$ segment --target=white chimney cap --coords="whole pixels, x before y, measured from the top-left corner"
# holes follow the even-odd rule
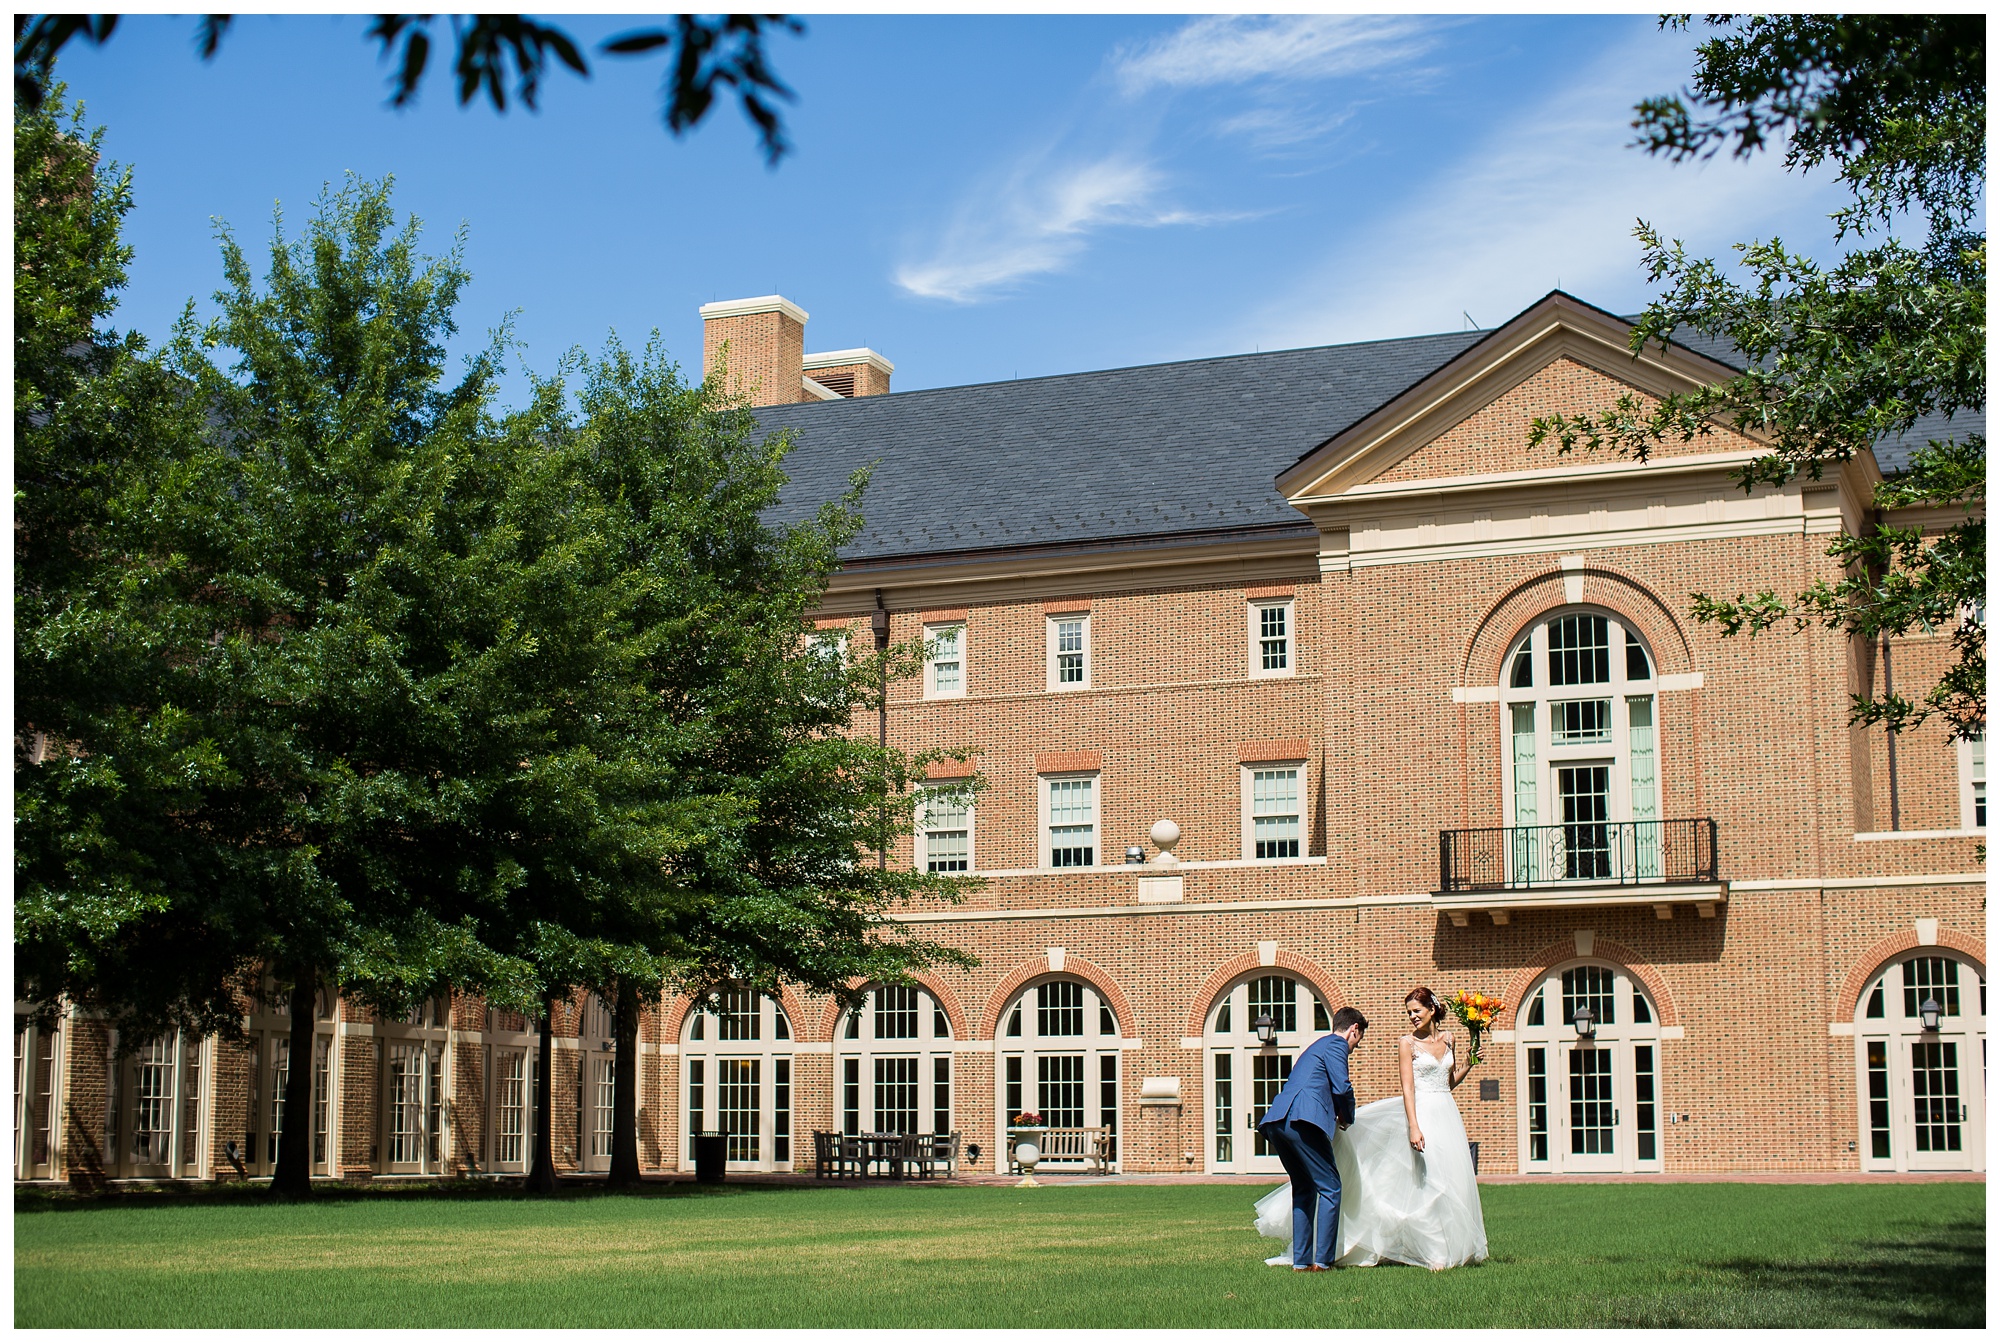
[[[803,325],[810,319],[807,312],[779,294],[722,301],[701,305],[699,312],[704,321],[728,317],[753,315],[768,312],[780,312]]]

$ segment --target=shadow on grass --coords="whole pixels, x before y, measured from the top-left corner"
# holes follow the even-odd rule
[[[811,1188],[815,1186],[737,1181],[708,1186],[685,1180],[649,1180],[632,1189],[608,1189],[601,1179],[563,1178],[553,1194],[529,1193],[519,1180],[457,1180],[423,1184],[315,1182],[311,1199],[296,1202],[294,1206],[391,1201],[461,1203],[524,1202],[578,1202],[602,1199],[703,1199]],[[113,1188],[97,1192],[58,1188],[16,1188],[15,1214],[81,1212],[118,1208],[275,1205],[281,1203],[266,1183]]]
[[[1933,1328],[1982,1328],[1986,1322],[1984,1221],[1969,1217],[1955,1217],[1916,1228],[1905,1239],[1890,1235],[1853,1241],[1829,1258],[1812,1260],[1738,1258],[1701,1265],[1721,1291],[1709,1290],[1610,1303],[1613,1324],[1659,1326],[1789,1326],[1839,1324],[1846,1327]]]

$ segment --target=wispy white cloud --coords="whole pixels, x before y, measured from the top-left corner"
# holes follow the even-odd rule
[[[1442,163],[1431,184],[1348,235],[1319,264],[1253,307],[1236,328],[1240,344],[1274,348],[1459,329],[1467,312],[1484,327],[1496,325],[1558,285],[1592,302],[1636,308],[1645,298],[1633,225],[1641,216],[1711,255],[1726,255],[1730,243],[1776,230],[1809,243],[1825,231],[1824,214],[1837,202],[1834,188],[1787,177],[1777,156],[1676,167],[1629,147],[1633,90],[1670,86],[1685,72],[1685,54],[1641,41],[1614,51],[1546,99],[1523,104],[1456,160]]]
[[[941,240],[924,260],[906,263],[894,274],[897,285],[918,296],[967,303],[995,296],[1032,277],[1063,268],[1081,254],[1091,233],[1112,226],[1155,227],[1212,223],[1230,217],[1175,207],[1163,201],[1164,180],[1155,165],[1136,157],[1113,155],[1085,163],[1047,168],[1039,162],[1018,167],[988,190],[978,192],[962,205]]]
[[[1162,87],[1178,89],[1281,80],[1322,80],[1343,77],[1404,64],[1430,47],[1434,28],[1429,21],[1411,16],[1338,14],[1269,16],[1224,15],[1198,18],[1154,42],[1121,50],[1113,57],[1113,77],[1129,97]]]

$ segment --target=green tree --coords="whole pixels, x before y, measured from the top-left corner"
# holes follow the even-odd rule
[[[1771,240],[1739,245],[1742,281],[1712,259],[1694,258],[1642,221],[1637,228],[1650,280],[1664,289],[1633,327],[1634,352],[1685,328],[1733,342],[1746,364],[1734,379],[1650,403],[1628,396],[1600,415],[1539,417],[1529,441],[1622,450],[1642,460],[1659,442],[1690,440],[1720,422],[1768,437],[1770,451],[1738,474],[1744,489],[1822,472],[1931,417],[1983,409],[1986,378],[1984,17],[1980,15],[1710,17],[1719,34],[1701,43],[1691,90],[1638,105],[1639,146],[1677,161],[1713,155],[1726,145],[1740,158],[1782,139],[1787,169],[1801,173],[1831,163],[1853,200],[1833,217],[1846,252],[1826,266]],[[1844,574],[1786,598],[1771,590],[1727,596],[1693,595],[1693,615],[1732,634],[1817,624],[1863,639],[1950,630],[1957,660],[1921,697],[1855,695],[1853,719],[1902,731],[1938,714],[1959,737],[1984,731],[1985,442],[1983,434],[1960,432],[1915,448],[1904,471],[1878,488],[1871,526],[1830,546]],[[1887,524],[1881,513],[1917,505],[1952,510],[1962,519],[1939,530]]]
[[[576,400],[560,378],[538,386],[534,406],[511,425],[522,452],[505,520],[524,548],[516,570],[527,593],[508,602],[532,621],[536,646],[562,650],[519,686],[523,706],[543,713],[547,789],[524,788],[495,829],[518,844],[519,896],[485,940],[500,946],[517,937],[544,982],[589,987],[615,1006],[617,1045],[611,1184],[637,1181],[637,1028],[641,1007],[671,988],[699,993],[738,984],[775,991],[780,981],[842,994],[853,979],[897,979],[924,965],[967,962],[962,953],[912,936],[885,915],[908,901],[954,898],[963,881],[867,861],[910,830],[916,785],[934,754],[910,756],[850,730],[856,711],[876,706],[885,674],[912,671],[917,649],[839,660],[816,654],[803,637],[843,545],[859,531],[861,480],[803,524],[780,528],[766,520],[782,486],[789,438],[762,435],[747,408],[724,398],[720,378],[685,385],[656,342],[637,356],[614,341],[601,358],[575,357]]]
[[[637,29],[605,41],[600,53],[626,57],[663,53],[669,62],[662,119],[676,137],[700,124],[720,90],[733,90],[746,116],[757,126],[766,160],[774,165],[789,148],[777,103],[794,97],[770,65],[763,43],[770,32],[803,32],[799,21],[780,15],[676,15],[663,27]],[[482,94],[498,112],[506,109],[509,78],[521,103],[535,110],[543,76],[558,63],[584,79],[591,75],[587,56],[563,29],[525,15],[449,15],[458,101],[463,106]],[[119,15],[16,14],[16,100],[31,110],[37,107],[58,55],[74,38],[101,45],[116,31]],[[376,15],[365,35],[393,65],[391,105],[401,108],[414,100],[427,71],[437,15]],[[206,15],[199,21],[196,42],[203,60],[213,60],[233,20],[231,15]]]

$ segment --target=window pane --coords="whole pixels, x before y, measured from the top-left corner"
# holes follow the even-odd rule
[[[1094,864],[1094,779],[1054,780],[1049,783],[1050,831],[1050,865],[1056,867],[1087,866]]]
[[[1581,966],[1562,972],[1563,1005],[1562,1022],[1573,1022],[1577,1009],[1588,1004],[1597,1025],[1615,1024],[1615,972],[1602,966]]]
[[[1559,745],[1607,742],[1611,741],[1611,701],[1607,699],[1555,701],[1550,703],[1552,743]]]
[[[759,995],[749,990],[729,990],[721,994],[720,1028],[718,1038],[724,1040],[756,1040],[760,1038]]]
[[[1298,769],[1252,771],[1252,801],[1254,856],[1260,859],[1299,857],[1300,827]]]
[[[875,996],[874,1023],[876,1039],[915,1039],[918,1035],[919,991],[909,986],[887,986],[877,990]]]
[[[1627,629],[1626,636],[1626,675],[1628,680],[1636,681],[1650,679],[1652,674],[1651,665],[1644,649],[1633,632]]]
[[[1253,1023],[1258,1017],[1268,1014],[1274,1022],[1274,1029],[1280,1033],[1294,1033],[1297,1029],[1297,982],[1289,977],[1277,976],[1265,976],[1251,981],[1249,988],[1249,1014]]]
[[[1943,957],[1922,957],[1905,961],[1904,966],[1905,1017],[1919,1018],[1923,999],[1930,998],[1939,1003],[1942,1016],[1959,1016],[1960,1012],[1958,961]]]
[[[1085,643],[1084,638],[1084,622],[1081,618],[1056,621],[1057,679],[1059,683],[1082,683],[1084,678]]]
[[[1037,1028],[1040,1037],[1084,1035],[1084,988],[1080,982],[1057,980],[1037,985]]]
[[[1261,607],[1258,611],[1261,669],[1265,671],[1286,670],[1289,664],[1288,607],[1281,605]]]
[[[1513,659],[1509,682],[1510,688],[1532,688],[1532,652],[1530,644],[1524,642],[1517,650]]]
[[[1610,681],[1608,623],[1604,616],[1581,614],[1561,617],[1550,622],[1548,628],[1550,674],[1549,682],[1552,686],[1605,684]]]

